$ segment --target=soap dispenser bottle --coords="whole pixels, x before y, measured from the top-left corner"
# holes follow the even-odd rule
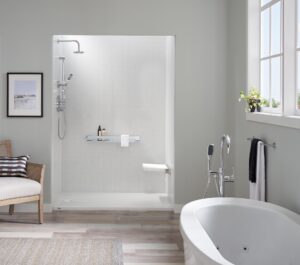
[[[100,124],[98,127],[97,136],[101,136],[102,132]]]

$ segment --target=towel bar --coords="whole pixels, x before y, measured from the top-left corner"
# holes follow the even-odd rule
[[[273,144],[266,143],[266,142],[262,140],[263,144],[266,146],[271,147],[275,149],[277,148],[277,146],[276,142],[271,143]],[[253,138],[247,138],[248,141],[252,141],[255,137],[251,137]]]

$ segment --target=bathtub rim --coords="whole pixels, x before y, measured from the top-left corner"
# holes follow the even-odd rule
[[[242,198],[207,198],[190,202],[184,206],[181,212],[180,217],[180,228],[183,238],[188,241],[190,245],[198,251],[205,260],[214,262],[221,265],[235,265],[224,258],[221,254],[216,248],[213,242],[201,224],[198,218],[197,213],[201,208],[205,208],[213,206],[228,205],[267,210],[277,214],[299,225],[300,227],[300,215],[280,206],[267,202],[258,201]]]

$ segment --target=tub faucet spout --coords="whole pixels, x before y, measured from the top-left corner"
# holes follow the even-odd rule
[[[230,150],[231,140],[229,135],[225,134],[221,137],[220,160],[220,167],[218,172],[219,182],[219,191],[220,197],[224,197],[224,182],[228,182],[232,178],[228,176],[224,176],[224,156],[225,146],[226,148],[226,152],[229,156]]]

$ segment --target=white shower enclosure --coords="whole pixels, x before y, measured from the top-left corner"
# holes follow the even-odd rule
[[[174,89],[175,36],[112,36],[54,35],[53,40],[53,49],[52,146],[52,201],[54,209],[117,209],[166,210],[173,208],[174,180]],[[58,85],[62,78],[62,57],[64,62],[64,75],[66,82],[64,89],[65,104],[64,117],[57,110],[57,96],[61,94],[62,86]],[[144,171],[142,163],[159,164],[167,164],[169,173]],[[128,147],[122,147],[119,140],[122,135],[134,136],[141,140],[131,142]],[[106,138],[114,141],[99,141],[96,136],[99,125],[106,130]],[[59,40],[77,40],[83,53],[75,53],[77,44],[73,42],[56,42]],[[64,137],[58,137],[59,118],[65,132]]]

